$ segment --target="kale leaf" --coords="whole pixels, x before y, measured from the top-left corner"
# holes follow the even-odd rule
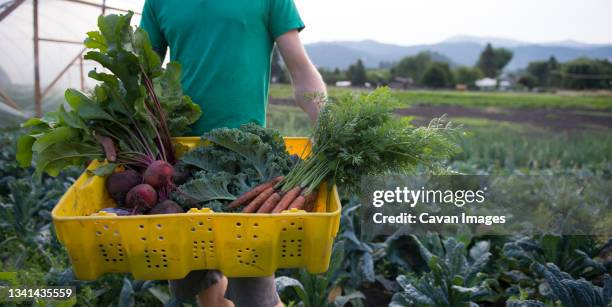
[[[217,203],[226,204],[258,184],[268,181],[277,176],[288,173],[296,160],[287,153],[283,139],[277,130],[263,128],[251,123],[244,125],[237,129],[225,128],[216,129],[203,135],[202,139],[207,146],[202,146],[186,152],[179,160],[177,167],[187,171],[192,174],[192,178],[184,184],[178,187],[174,197],[180,203],[187,206],[201,205],[217,211],[226,209]]]
[[[226,172],[209,173],[205,171],[199,171],[192,180],[182,185],[176,196],[177,200],[184,204],[194,204],[211,201],[234,200],[236,197],[229,191],[230,187],[229,187],[233,180],[237,180],[237,176]]]

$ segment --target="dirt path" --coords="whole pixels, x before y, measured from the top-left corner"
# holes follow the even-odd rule
[[[527,123],[533,125],[566,130],[573,129],[596,128],[612,129],[612,112],[594,112],[593,110],[563,109],[503,108],[472,108],[456,106],[415,106],[408,108],[395,110],[397,114],[423,117],[427,119],[438,117],[443,114],[447,114],[451,118],[456,117],[479,118],[498,121],[505,121],[515,123]]]
[[[417,105],[406,108],[397,109],[395,113],[406,116],[415,116],[423,118],[427,121],[432,118],[447,114],[452,121],[452,117],[473,118],[479,118],[497,121],[505,121],[515,123],[526,123],[532,125],[564,130],[581,129],[589,128],[612,129],[612,112],[601,111],[588,109],[569,109],[561,108],[553,109],[531,108],[500,108],[486,107],[480,108],[455,106],[435,105]],[[281,105],[294,105],[293,99],[271,99],[269,103]]]

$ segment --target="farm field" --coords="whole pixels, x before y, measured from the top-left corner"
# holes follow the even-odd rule
[[[393,91],[394,95],[400,103],[406,105],[447,105],[467,107],[531,108],[562,108],[612,111],[612,92],[608,91],[592,92],[580,92],[562,91],[556,94],[544,93],[487,92],[467,92],[436,90],[407,90],[403,91]],[[269,96],[273,99],[289,99],[293,97],[291,86],[282,84],[272,84],[270,88]],[[364,89],[344,88],[329,86],[328,91],[331,97],[354,91],[360,91]]]
[[[236,6],[222,1],[86,0],[51,1],[0,0],[0,233],[0,307],[96,307],[263,307],[612,307],[612,18],[612,0],[556,1],[542,5],[533,1],[428,1],[325,1],[287,0]],[[305,112],[295,103],[294,88],[304,101]]]
[[[454,163],[467,166],[474,171],[481,171],[485,170],[493,172],[504,170],[537,168],[580,169],[584,168],[598,173],[612,171],[612,112],[600,111],[593,113],[568,113],[559,108],[533,108],[528,111],[518,111],[514,109],[494,108],[470,108],[471,112],[453,107],[444,107],[424,105],[416,107],[398,109],[397,114],[403,116],[411,116],[415,125],[425,124],[435,117],[447,114],[451,122],[462,125],[467,134],[462,140],[462,152],[453,158]],[[292,136],[309,135],[310,125],[304,113],[296,106],[288,105],[285,99],[282,104],[277,104],[272,96],[268,114],[268,125]]]
[[[562,92],[558,94],[482,92],[434,91],[416,90],[412,91],[391,91],[401,106],[395,111],[398,115],[415,117],[417,123],[422,123],[446,113],[454,122],[481,120],[481,125],[487,123],[494,127],[499,123],[512,123],[524,126],[524,128],[538,128],[567,131],[576,130],[607,130],[612,129],[612,92]],[[293,104],[291,88],[285,85],[276,84],[271,86],[270,93],[270,110],[274,111],[285,106],[288,114],[297,113],[292,111]],[[329,87],[329,95],[333,98],[355,90],[345,88]],[[293,114],[288,121],[277,124],[286,126],[295,121]]]
[[[450,121],[462,125],[466,135],[459,141],[462,151],[451,159],[450,165],[453,170],[466,174],[494,175],[517,174],[543,174],[593,176],[609,177],[612,172],[612,113],[609,109],[612,101],[608,95],[578,94],[567,95],[490,93],[468,93],[416,91],[412,92],[395,92],[396,96],[405,107],[399,107],[396,113],[401,116],[412,116],[414,125],[424,125],[432,118],[447,113]],[[388,244],[384,239],[373,242],[347,243],[355,249],[349,253],[350,276],[362,282],[357,286],[366,296],[366,306],[377,306],[391,301],[393,291],[380,286],[394,279],[394,258],[399,252],[396,246],[413,247],[414,241],[408,242],[399,239],[386,249],[372,251],[386,255],[372,261],[376,271],[389,274],[389,278],[377,275],[374,281],[364,282],[365,269],[362,262],[368,253],[353,244]],[[306,135],[310,131],[307,119],[300,109],[292,105],[285,86],[275,86],[271,91],[271,101],[268,118],[270,126],[279,129],[289,135]],[[560,237],[535,236],[530,239],[540,243],[555,241],[554,248],[584,240],[593,252],[592,257],[609,271],[612,241],[606,237],[565,236]],[[491,251],[497,250],[491,260],[495,266],[513,259],[503,252],[522,238],[512,237],[495,237],[491,238],[471,238],[464,242],[465,246],[473,248],[479,244],[490,244]],[[481,302],[519,298],[523,290],[518,291],[516,286],[510,286],[493,297],[486,298]],[[453,238],[435,236],[423,239],[431,241],[426,246],[441,244],[449,248]],[[551,262],[560,265],[559,259],[573,253],[549,250],[557,256],[535,261]],[[577,188],[569,185],[548,191],[549,195],[563,195],[565,191]],[[441,287],[436,281],[421,277],[422,286]],[[329,93],[332,97],[346,93],[345,89],[331,88]],[[357,230],[344,226],[347,241]],[[414,266],[400,267],[396,270],[405,270],[414,274]],[[563,203],[562,197],[552,197],[550,201]],[[498,271],[492,274],[499,278],[507,274]],[[534,273],[524,268],[514,272]],[[442,252],[439,257],[450,257]],[[412,285],[420,279],[411,279]]]
[[[453,281],[451,275],[435,280],[430,272],[437,270],[468,270],[474,266],[476,255],[486,256],[481,278],[462,282],[461,286],[485,291],[482,296],[460,294],[455,289],[445,296],[441,294],[426,294],[432,300],[476,301],[483,306],[494,306],[506,301],[532,299],[554,304],[552,300],[537,290],[547,283],[545,278],[533,269],[553,270],[549,263],[568,273],[572,280],[585,279],[588,287],[600,289],[604,284],[603,273],[611,269],[612,243],[608,237],[566,236],[508,236],[478,237],[466,232],[453,237],[434,235],[367,238],[361,229],[359,215],[360,204],[355,196],[345,194],[342,199],[344,207],[340,231],[337,238],[330,270],[327,274],[313,275],[301,270],[280,270],[276,275],[298,280],[307,290],[302,296],[290,286],[281,292],[281,299],[288,305],[320,306],[349,301],[352,306],[384,306],[394,301],[402,307],[402,294],[408,291],[407,284],[436,288],[445,287]],[[516,101],[508,97],[533,97],[528,95],[478,93],[482,101],[455,100],[462,93],[444,92],[422,92],[418,93],[395,93],[403,97],[411,97],[396,111],[399,116],[411,116],[415,125],[425,124],[432,118],[447,112],[451,121],[462,125],[465,132],[459,143],[462,150],[449,161],[449,168],[465,174],[547,174],[609,177],[612,172],[612,129],[606,120],[611,116],[606,95],[546,98],[546,108],[539,107],[543,99]],[[68,170],[57,178],[46,178],[39,184],[31,177],[32,169],[20,169],[15,162],[16,129],[7,129],[1,133],[0,176],[0,219],[0,233],[3,239],[0,243],[0,271],[20,271],[20,281],[31,284],[72,285],[77,287],[79,295],[72,303],[80,305],[112,305],[157,306],[172,303],[165,281],[138,281],[128,275],[112,274],[93,282],[78,281],[74,279],[66,254],[55,238],[49,213],[63,192],[80,173],[77,169]],[[306,136],[311,132],[309,121],[300,109],[292,105],[288,88],[274,86],[268,112],[268,126],[279,130],[286,136]],[[439,267],[431,266],[423,259],[425,250],[441,260]],[[576,188],[566,185],[546,192],[553,195]],[[418,102],[424,97],[434,97],[434,103]],[[331,88],[332,97],[347,91]],[[458,266],[450,259],[463,259],[464,263]],[[528,246],[538,246],[536,250],[522,249]],[[491,108],[492,100],[502,104]],[[512,251],[523,251],[520,256]],[[560,197],[554,201],[567,201]]]

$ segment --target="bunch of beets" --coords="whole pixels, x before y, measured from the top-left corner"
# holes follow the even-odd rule
[[[169,191],[174,188],[173,177],[175,173],[173,166],[169,163],[163,160],[158,160],[153,162],[146,168],[142,174],[132,169],[113,173],[106,179],[106,188],[111,197],[117,202],[118,208],[108,208],[101,210],[110,213],[114,213],[118,215],[153,214],[161,214],[184,213],[182,207],[172,200],[168,199]]]

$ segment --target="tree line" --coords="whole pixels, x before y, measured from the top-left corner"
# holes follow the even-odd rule
[[[436,88],[452,88],[459,84],[469,88],[476,88],[475,81],[485,77],[496,79],[501,77],[504,67],[512,60],[513,52],[505,48],[495,48],[491,44],[487,44],[480,54],[474,66],[462,66],[454,65],[451,60],[441,54],[429,51],[421,52],[415,55],[405,57],[395,63],[385,63],[384,68],[372,69],[367,69],[361,59],[349,66],[346,70],[318,68],[326,83],[333,85],[340,81],[350,81],[352,86],[363,86],[367,84],[374,86],[388,85],[395,83],[405,87]],[[612,88],[612,63],[607,60],[580,58],[562,63],[552,56],[549,60],[530,62],[526,68],[514,72],[503,74],[503,78],[521,87],[529,89],[608,89]],[[277,52],[274,52],[272,63],[272,82],[289,83],[290,79],[282,66]]]
[[[451,60],[443,55],[434,52],[424,51],[412,56],[405,57],[396,63],[390,65],[390,69],[381,69],[367,70],[360,59],[344,71],[337,69],[333,70],[319,69],[325,81],[333,85],[337,81],[346,80],[351,81],[352,85],[361,86],[367,82],[373,85],[387,85],[395,81],[402,82],[410,86],[432,88],[450,88],[458,84],[464,84],[472,88],[476,80],[486,77],[494,78],[498,76],[507,63],[512,59],[512,52],[503,48],[494,48],[489,43],[482,52],[475,66],[459,66],[453,65]]]
[[[530,62],[525,70],[519,77],[518,82],[528,88],[532,88],[553,89],[557,88],[582,90],[587,89],[612,89],[612,63],[607,60],[583,58],[579,58],[565,63],[559,63],[555,57],[551,57],[546,61],[538,61]]]

